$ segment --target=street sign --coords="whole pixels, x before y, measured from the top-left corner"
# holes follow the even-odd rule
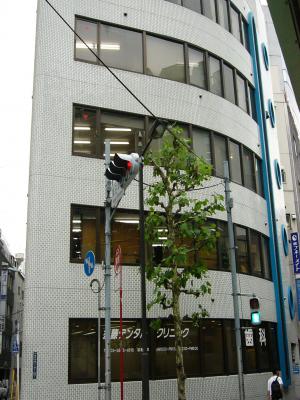
[[[19,345],[16,335],[13,340],[12,347],[12,353],[19,353]]]
[[[87,276],[91,276],[94,270],[95,266],[95,256],[93,252],[94,251],[88,251],[84,259],[84,272]]]
[[[33,357],[32,372],[32,377],[33,379],[37,379],[37,352],[33,352]]]
[[[300,260],[299,247],[299,243],[298,232],[294,232],[292,233],[291,234],[291,242],[293,259],[294,271],[295,274],[300,273]]]

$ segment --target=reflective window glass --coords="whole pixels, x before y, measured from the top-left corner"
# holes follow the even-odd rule
[[[151,361],[152,367],[152,374],[158,379],[176,378],[175,348],[174,331],[174,324],[170,321],[163,320],[160,329],[156,331],[152,331],[152,341],[151,345],[152,349]],[[183,353],[185,372],[187,376],[200,376],[199,339],[199,329],[193,326],[191,322],[187,321],[183,323],[182,335],[183,333]]]
[[[261,276],[263,275],[261,259],[260,240],[260,235],[256,232],[252,230],[250,232],[250,249],[252,268],[252,273],[256,275]]]
[[[78,383],[97,382],[98,367],[97,362],[98,340],[97,323],[97,319],[69,319],[69,344],[68,383]]]
[[[226,29],[227,30],[229,30],[229,21],[228,8],[228,4],[227,0],[219,0],[218,3],[218,16],[220,25]]]
[[[97,47],[97,23],[84,20],[76,19],[76,32],[97,55],[98,48]],[[75,57],[82,60],[93,62],[97,62],[97,59],[82,41],[75,35]]]
[[[243,110],[247,112],[248,110],[247,105],[247,101],[246,82],[244,78],[242,78],[238,73],[236,76],[237,87],[238,103],[238,104]]]
[[[273,369],[273,365],[270,365],[270,360],[269,356],[270,348],[269,338],[267,326],[264,324],[257,328],[255,333],[256,335],[256,340],[257,344],[256,348],[257,352],[257,366],[259,370],[264,371],[269,371]]]
[[[231,17],[231,32],[240,42],[241,40],[241,34],[239,17],[239,13],[232,7],[230,7]]]
[[[229,154],[230,170],[230,174],[231,180],[232,180],[242,185],[241,159],[240,156],[240,145],[230,140],[229,145]]]
[[[215,247],[212,249],[204,249],[204,248],[199,252],[199,256],[201,261],[206,268],[207,266],[207,269],[217,269],[218,265],[217,248]]]
[[[218,243],[220,258],[220,267],[223,269],[227,270],[230,268],[229,261],[229,245],[228,230],[227,223],[220,221],[218,221],[218,231],[220,235],[218,239]]]
[[[232,320],[224,320],[224,329],[226,348],[228,373],[231,374],[236,374],[237,372],[237,364],[236,345],[235,334],[234,325]]]
[[[71,260],[82,260],[87,252],[91,249],[96,255],[96,209],[93,207],[76,206],[72,206],[71,235]]]
[[[220,60],[211,56],[209,56],[209,72],[210,90],[211,92],[220,96],[222,96],[221,75],[221,69]]]
[[[248,373],[255,372],[257,368],[256,358],[255,337],[255,329],[252,327],[250,327],[248,321],[243,321],[243,326],[246,328],[241,331],[242,335],[242,347],[244,351],[243,354],[243,359],[244,369],[246,373]],[[247,340],[247,344],[246,346],[246,342]]]
[[[149,35],[148,34],[146,38],[147,58],[147,74],[169,79],[181,82],[185,82],[185,73],[184,60],[183,45],[181,44],[170,41]]]
[[[262,168],[262,161],[256,157],[255,158],[255,171],[257,186],[257,193],[262,196],[264,196],[263,185]]]
[[[215,375],[224,373],[224,353],[222,331],[222,320],[212,320],[210,321],[204,321],[201,327],[202,331],[203,349],[203,368],[205,372],[205,375]]]
[[[243,150],[243,158],[244,178],[244,185],[248,188],[252,190],[255,190],[255,175],[254,171],[253,154],[252,152],[245,148]]]
[[[92,155],[96,155],[96,140],[95,142],[96,134],[96,116],[97,114],[95,109],[92,109],[81,106],[74,106],[74,115],[73,138],[73,152],[77,154]]]
[[[190,83],[197,86],[204,88],[206,87],[205,68],[204,54],[202,51],[194,50],[196,49],[189,48],[189,69]]]
[[[264,277],[267,279],[271,279],[271,270],[269,252],[269,239],[263,236],[261,236],[261,240],[262,260],[264,273]]]
[[[223,66],[224,80],[223,78],[224,86],[224,95],[226,99],[233,103],[235,103],[235,92],[234,83],[233,68],[229,67],[228,65],[224,63]]]
[[[131,265],[135,265],[139,264],[139,232],[138,228],[139,224],[139,217],[138,213],[122,212],[116,212],[112,224],[112,239],[111,237],[112,245],[112,254],[113,256],[118,245],[120,245],[122,249],[122,260],[123,264]]]
[[[183,6],[192,10],[197,11],[195,12],[201,13],[201,7],[200,0],[183,0]]]
[[[242,19],[243,38],[243,42],[246,49],[249,50],[249,46],[248,29],[248,25],[247,21],[243,18]]]
[[[224,161],[228,160],[227,154],[226,143],[226,139],[222,136],[215,134],[214,135],[214,143],[215,163],[215,175],[221,177],[225,176],[224,175]]]
[[[102,111],[101,114],[101,147],[102,149],[101,156],[104,156],[104,145],[105,139],[110,139],[111,149],[111,154],[114,155],[115,153],[128,154],[135,152],[136,146],[136,141],[138,137],[139,132],[144,132],[144,118],[137,116],[123,113]]]
[[[101,58],[109,66],[136,72],[143,72],[143,62],[142,39],[142,33],[103,24],[101,24],[100,35],[100,52]]]
[[[237,257],[239,272],[245,273],[249,273],[249,257],[248,244],[247,231],[246,229],[236,225],[235,229],[236,239],[237,253]]]
[[[277,324],[271,323],[269,323],[269,338],[270,344],[269,348],[271,349],[275,349],[275,351],[270,351],[271,363],[273,369],[278,368],[276,369],[280,369],[279,364],[278,351],[277,334],[276,330],[277,326]]]
[[[214,21],[216,21],[216,13],[215,4],[215,0],[202,0],[203,10],[203,14],[210,19]]]
[[[250,104],[250,109],[251,107],[250,113],[252,117],[256,122],[257,120],[256,108],[255,103],[255,91],[253,87],[249,85],[248,86],[249,90]]]
[[[210,136],[209,132],[203,129],[192,126],[193,144],[193,148],[195,152],[198,156],[203,157],[206,162],[212,165],[211,150]]]

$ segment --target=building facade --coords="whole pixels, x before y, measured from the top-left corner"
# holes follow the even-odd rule
[[[284,195],[278,171],[280,156],[276,114],[269,63],[267,31],[262,7],[254,0],[217,1],[193,0],[74,0],[67,2],[55,0],[50,3],[155,116],[178,122],[191,140],[194,151],[213,165],[214,174],[209,188],[197,195],[204,197],[216,192],[223,194],[223,161],[229,160],[232,196],[234,200],[233,216],[240,297],[240,311],[246,399],[264,399],[266,394],[266,382],[273,367],[280,366],[288,398],[295,399],[298,393],[299,378],[295,370],[299,364],[298,321],[295,314],[293,280],[289,265]],[[79,399],[97,396],[97,296],[89,289],[90,280],[83,274],[83,259],[88,250],[95,251],[98,275],[104,278],[100,265],[104,257],[104,213],[105,187],[103,154],[105,138],[111,138],[112,152],[136,152],[140,132],[146,142],[151,116],[109,72],[45,1],[38,4],[28,214],[26,287],[25,307],[22,400],[53,399]],[[204,397],[209,400],[220,398],[233,400],[239,398],[234,335],[231,275],[229,270],[226,214],[221,212],[214,216],[220,235],[215,250],[208,254],[196,255],[206,261],[213,295],[202,300],[210,315],[196,329],[187,318],[184,324],[187,395],[190,400]],[[141,399],[141,319],[137,182],[133,182],[127,190],[112,223],[112,252],[119,243],[123,251],[123,309],[125,344],[125,398]],[[176,391],[172,324],[167,312],[154,308],[148,312],[148,322],[158,317],[162,318],[162,329],[155,332],[149,328],[150,390],[152,400],[176,399]],[[119,312],[118,281],[112,280],[112,399],[119,398],[119,375],[118,322]],[[254,295],[259,298],[262,324],[255,328],[250,325],[249,299]],[[182,315],[189,315],[197,308],[193,301],[186,299],[181,304]],[[145,183],[151,183],[151,168],[145,168]],[[157,256],[158,250],[147,248],[147,257]],[[146,295],[151,299],[150,285]],[[160,142],[153,142],[154,149]]]

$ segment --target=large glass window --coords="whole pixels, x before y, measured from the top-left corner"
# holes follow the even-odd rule
[[[260,239],[260,235],[256,232],[252,230],[250,232],[250,251],[251,255],[252,273],[256,275],[261,276],[263,275],[262,264],[261,260]]]
[[[143,72],[143,61],[142,38],[142,33],[103,24],[101,24],[100,35],[100,55],[102,60],[109,66],[136,72]]]
[[[241,34],[240,23],[239,14],[231,5],[230,9],[231,21],[231,32],[241,43]]]
[[[264,277],[267,279],[271,279],[271,271],[269,253],[269,241],[267,237],[261,236],[261,242],[262,260],[264,273]]]
[[[215,134],[214,135],[214,141],[213,139],[214,145],[215,166],[215,175],[221,177],[225,176],[224,175],[224,161],[228,161],[227,152],[226,139],[222,136]]]
[[[202,0],[203,10],[203,14],[210,19],[214,21],[216,21],[216,15],[215,0]]]
[[[120,245],[122,249],[122,263],[129,265],[135,265],[139,264],[139,232],[138,227],[139,221],[139,217],[138,213],[122,212],[116,212],[113,219],[112,228],[112,254],[115,254],[115,250],[118,245]]]
[[[230,171],[230,175],[232,180],[240,184],[242,184],[241,160],[240,155],[240,145],[230,140],[229,145],[229,153]]]
[[[237,257],[239,272],[245,273],[249,273],[249,259],[248,238],[247,231],[246,229],[236,225],[235,229],[236,239],[237,253]]]
[[[255,90],[252,86],[248,85],[249,90],[250,106],[250,113],[252,117],[256,122],[257,120],[256,108],[255,101]]]
[[[82,206],[72,206],[71,219],[71,260],[78,260],[78,262],[84,258],[86,253],[91,250],[96,254],[96,210],[94,207]]]
[[[226,0],[219,0],[218,3],[218,16],[220,25],[226,29],[227,30],[229,30],[229,24],[228,5],[228,1]]]
[[[184,56],[183,49],[183,45],[181,44],[170,41],[149,35],[148,34],[146,38],[147,58],[147,74],[182,82],[186,81],[185,80]]]
[[[248,29],[248,25],[247,21],[243,18],[242,17],[242,22],[243,38],[243,42],[246,49],[249,50],[249,46]]]
[[[205,63],[204,52],[193,49],[194,48],[189,48],[189,71],[190,83],[197,86],[204,88],[206,87],[205,67]]]
[[[234,81],[233,68],[229,67],[227,64],[223,64],[223,68],[224,78],[223,77],[224,85],[224,94],[226,99],[233,103],[235,103],[235,92]]]
[[[214,57],[210,56],[209,57],[209,75],[210,91],[215,94],[222,96],[222,92],[221,73],[221,67],[220,60]]]
[[[235,332],[234,325],[232,320],[225,320],[224,323],[224,327],[225,343],[227,351],[227,363],[228,373],[231,374],[236,374],[237,372],[237,362],[236,347]]]
[[[211,144],[210,135],[208,131],[193,126],[192,129],[193,144],[193,148],[196,154],[204,159],[207,163],[212,164],[211,151]]]
[[[256,355],[256,347],[255,328],[251,327],[248,321],[244,321],[243,324],[242,337],[243,357],[244,369],[246,373],[250,373],[255,372],[257,368]]]
[[[244,78],[242,78],[238,73],[236,76],[237,87],[238,103],[238,104],[243,110],[247,112],[248,110],[247,103],[247,99],[246,82]]]
[[[221,321],[215,320],[208,321],[204,321],[201,328],[203,337],[203,370],[205,371],[205,375],[216,375],[224,373],[224,354],[222,332],[222,325]]]
[[[97,54],[98,50],[97,43],[97,23],[92,22],[84,20],[76,19],[76,31],[79,36],[83,39],[88,46],[90,48]],[[75,35],[75,57],[82,60],[92,62],[97,62],[97,59],[82,41]]]
[[[228,230],[227,223],[226,223],[222,221],[218,221],[218,230],[220,235],[218,239],[219,256],[220,268],[227,270],[230,268],[229,261],[229,245]]]
[[[98,340],[97,323],[97,319],[69,319],[69,364],[68,379],[69,383],[78,383],[97,382],[97,377],[98,373],[97,362]]]
[[[243,158],[244,178],[244,185],[248,188],[252,190],[255,190],[255,177],[254,168],[253,153],[249,150],[245,148],[243,148]]]
[[[261,160],[256,157],[255,158],[255,166],[256,184],[257,192],[260,196],[264,196],[263,186],[262,169],[262,164]]]
[[[202,0],[183,0],[183,6],[190,9],[195,11],[199,13],[201,13],[201,5],[200,1]]]
[[[128,154],[136,151],[136,141],[138,140],[138,136],[139,132],[144,133],[144,118],[133,115],[114,112],[102,111],[101,114],[101,132],[102,144],[101,142],[102,149],[101,156],[104,155],[104,145],[105,139],[110,139],[111,149],[111,154],[119,153]]]
[[[96,154],[96,137],[97,117],[97,113],[95,109],[88,108],[83,106],[74,106],[74,115],[73,138],[73,152],[77,154],[87,155],[91,156]]]

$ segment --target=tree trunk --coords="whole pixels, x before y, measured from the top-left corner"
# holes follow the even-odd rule
[[[182,334],[181,330],[182,330],[181,316],[180,315],[179,293],[176,293],[176,291],[173,291],[173,315],[174,319],[175,339],[176,363],[177,384],[178,394],[178,400],[186,400],[185,389],[185,380],[186,378],[184,369],[183,358],[183,351]]]

